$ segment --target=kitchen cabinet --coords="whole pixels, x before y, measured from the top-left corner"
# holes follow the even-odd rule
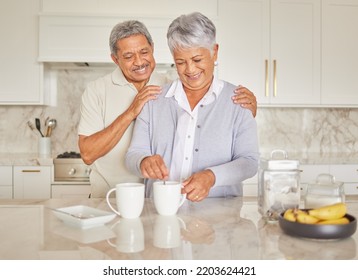
[[[319,174],[329,174],[335,177],[335,180],[338,181],[344,182],[344,190],[346,195],[354,195],[358,194],[358,164],[319,164],[307,165],[309,164],[300,166],[302,171],[301,176],[301,186],[304,194],[305,193],[308,183],[314,182]]]
[[[52,166],[13,166],[14,178],[13,185],[14,195],[14,199],[47,199],[51,197],[51,174]]]
[[[312,182],[316,181],[318,175],[321,174],[329,174],[330,170],[330,166],[327,164],[303,164],[299,166],[301,171],[300,179],[301,193],[303,196],[306,192],[308,184]]]
[[[173,19],[177,16],[195,11],[199,11],[210,17],[217,15],[217,4],[218,0],[198,0],[194,1],[190,0],[173,1],[163,0],[138,0],[134,1],[122,0],[107,0],[103,1],[93,0],[42,0],[42,12],[55,14],[56,13],[62,13],[84,15],[84,14],[91,15],[97,14],[106,15],[112,15],[116,14],[121,15],[128,15],[133,17],[133,15],[154,17],[169,17]]]
[[[242,185],[243,189],[243,196],[248,197],[246,196],[253,197],[257,197],[258,193],[258,176],[256,173],[256,175],[244,181],[243,181]]]
[[[40,8],[40,0],[2,0],[0,3],[0,37],[2,38],[0,56],[0,105],[43,104],[49,102],[44,94],[44,71],[43,64],[37,61],[38,55],[38,15]]]
[[[51,197],[54,198],[88,198],[91,192],[91,188],[90,184],[69,183],[65,184],[66,183],[62,183],[60,184],[52,184],[51,188],[52,192]]]
[[[12,197],[13,179],[13,175],[12,166],[0,166],[0,199],[11,199]]]
[[[98,1],[87,1],[85,6],[82,0],[43,0],[39,26],[40,31],[39,48],[39,60],[43,62],[74,62],[101,63],[113,63],[110,56],[110,50],[108,44],[108,38],[113,27],[120,22],[134,19],[139,20],[145,24],[151,34],[155,44],[154,53],[157,64],[172,64],[173,60],[167,45],[166,34],[169,25],[173,19],[180,15],[198,10],[212,18],[217,18],[217,0],[201,0],[193,1],[185,0],[179,1],[155,0],[149,1],[145,0],[129,1],[120,0]]]
[[[219,77],[235,84],[242,84],[248,87],[255,93],[259,105],[294,106],[316,105],[320,103],[320,0],[306,0],[302,1],[290,0],[259,0],[255,1],[239,0],[219,0],[218,40],[219,46],[218,69]]]
[[[130,17],[126,17],[106,16],[50,15],[40,15],[40,35],[39,60],[43,62],[69,62],[106,63],[110,63],[114,65],[110,56],[110,50],[108,44],[108,38],[113,27],[120,21],[131,19]],[[167,27],[169,26],[170,20],[166,18],[146,18],[141,20],[147,27],[155,43],[155,47],[154,51],[157,63],[174,63],[165,40]]]
[[[300,177],[301,195],[303,196],[306,192],[308,184],[316,181],[318,175],[323,174],[329,174],[335,177],[335,180],[338,181],[344,182],[344,190],[346,195],[358,195],[358,164],[301,164],[300,167],[301,172]],[[248,179],[243,182],[243,196],[257,196],[258,187],[257,175],[253,177]]]
[[[330,173],[335,177],[336,181],[339,181],[344,182],[344,188],[345,194],[353,194],[357,195],[358,193],[358,164],[347,164],[343,165],[331,165],[330,168]]]
[[[322,2],[322,103],[335,106],[358,106],[358,81],[357,77],[358,67],[358,0],[326,0]]]

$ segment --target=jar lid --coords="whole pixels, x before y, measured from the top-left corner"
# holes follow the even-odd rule
[[[271,170],[295,170],[299,169],[299,161],[297,160],[290,160],[289,161],[287,152],[284,150],[273,150],[271,153],[271,158],[269,159],[261,159],[260,162],[260,166],[262,169]],[[278,159],[277,155],[281,155],[280,159],[279,157]]]
[[[342,189],[343,191],[343,182],[337,181],[336,182],[335,177],[330,174],[322,173],[317,176],[316,181],[312,182],[308,184],[308,191],[312,192],[329,192],[333,189]]]

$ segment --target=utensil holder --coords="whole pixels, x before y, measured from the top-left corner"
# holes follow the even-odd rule
[[[47,137],[41,137],[40,139],[39,137],[38,147],[38,151],[39,155],[45,156],[50,155],[51,155],[51,138]]]

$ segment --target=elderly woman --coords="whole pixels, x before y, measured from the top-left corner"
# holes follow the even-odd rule
[[[174,20],[169,27],[167,34],[168,44],[175,62],[179,79],[163,88],[162,92],[155,101],[149,101],[144,107],[136,121],[131,143],[126,156],[126,166],[135,174],[145,178],[147,198],[152,195],[152,183],[156,180],[173,180],[182,182],[184,192],[190,201],[200,201],[209,196],[215,196],[242,195],[241,182],[255,175],[257,171],[259,154],[256,123],[252,114],[249,110],[233,104],[230,97],[234,94],[235,86],[214,76],[214,70],[218,55],[218,45],[216,41],[216,29],[213,23],[205,16],[199,13],[193,13],[188,15],[183,15]]]

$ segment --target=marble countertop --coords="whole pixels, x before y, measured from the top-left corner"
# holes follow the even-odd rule
[[[344,259],[358,259],[358,231],[347,239],[320,241],[294,237],[284,234],[277,222],[267,223],[258,213],[256,199],[238,197],[236,198],[208,198],[198,203],[186,202],[179,210],[178,215],[165,217],[157,215],[151,199],[146,199],[144,210],[140,218],[131,221],[116,216],[115,219],[103,226],[84,230],[65,225],[48,207],[54,208],[78,205],[85,205],[103,210],[110,211],[105,199],[69,199],[31,200],[0,200],[0,224],[8,226],[2,227],[1,234],[7,238],[0,238],[0,258],[12,260],[17,259],[67,259],[102,260],[117,259],[156,260],[160,259],[173,260],[242,260],[307,259],[329,260]],[[349,214],[358,217],[358,196],[353,196],[346,199]]]
[[[307,153],[288,152],[288,159],[299,160],[301,164],[358,164],[358,153],[313,153]],[[3,165],[53,165],[53,159],[57,156],[40,156],[35,153],[0,153],[0,166]],[[261,158],[270,159],[270,153],[261,152]]]
[[[0,166],[11,165],[16,165],[20,166],[22,165],[26,166],[41,165],[53,165],[53,158],[55,158],[50,155],[48,156],[41,156],[36,153],[0,153]]]

